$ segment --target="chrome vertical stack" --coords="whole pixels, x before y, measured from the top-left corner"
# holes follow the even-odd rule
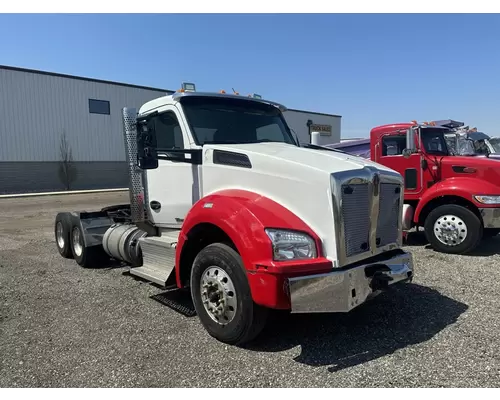
[[[137,136],[136,117],[137,113],[135,108],[122,108],[122,115],[125,146],[129,178],[129,189],[131,212],[131,217],[133,222],[137,222],[146,220],[146,213],[144,205],[145,197],[142,171],[137,165]]]

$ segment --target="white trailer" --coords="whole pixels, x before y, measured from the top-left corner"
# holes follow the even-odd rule
[[[123,108],[124,135],[130,182],[130,203],[92,211],[59,212],[55,220],[55,237],[58,250],[63,257],[72,258],[82,267],[96,267],[113,259],[126,263],[131,274],[176,292],[187,288],[195,312],[208,333],[222,342],[238,345],[252,340],[263,328],[270,309],[298,312],[348,312],[392,285],[411,281],[413,277],[412,255],[402,250],[402,233],[403,179],[401,175],[381,165],[322,148],[302,147],[295,140],[283,116],[286,107],[270,101],[233,95],[195,92],[193,84],[184,84],[183,91],[147,102],[138,110]],[[186,310],[172,299],[167,304],[181,312]]]

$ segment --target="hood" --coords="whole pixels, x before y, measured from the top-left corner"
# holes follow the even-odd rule
[[[331,189],[331,174],[347,171],[359,171],[365,167],[370,166],[394,177],[395,171],[376,163],[356,156],[325,150],[310,149],[282,143],[265,142],[248,144],[207,144],[203,146],[203,154],[201,190],[203,196],[224,190],[232,189],[249,191],[271,199],[293,213],[303,221],[321,238],[334,238],[336,234],[336,226]],[[337,259],[336,240],[326,240],[323,244],[326,256],[333,260]]]
[[[497,186],[500,186],[500,166],[499,159],[496,159],[484,157],[458,156],[453,156],[451,157],[443,157],[441,163],[443,171],[443,177],[453,177],[462,176],[470,178],[475,178],[484,180]],[[460,172],[463,167],[471,168],[475,170],[474,172],[466,173]],[[436,161],[440,161],[440,157],[436,157]]]
[[[370,160],[358,156],[327,150],[320,150],[300,147],[284,143],[266,142],[262,143],[216,145],[204,146],[229,151],[246,153],[251,161],[253,156],[259,158],[263,157],[271,159],[277,163],[282,162],[319,171],[328,173],[337,172],[354,169],[360,169],[366,166],[371,166],[382,171],[393,172],[393,170]]]
[[[500,158],[500,154],[496,154],[494,158],[492,153],[488,158],[486,155],[471,156],[469,155],[460,155],[447,157],[443,157],[443,164],[458,165],[458,164],[463,165],[462,164],[473,167],[484,168],[499,168],[498,159]],[[436,160],[439,161],[441,157],[436,157]]]

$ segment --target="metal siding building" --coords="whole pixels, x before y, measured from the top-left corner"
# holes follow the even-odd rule
[[[61,158],[60,146],[63,134],[72,153],[72,179],[70,190],[127,187],[127,178],[121,116],[121,107],[139,107],[145,102],[173,92],[171,90],[152,88],[4,66],[0,67],[0,193],[35,192],[65,190],[64,177],[60,174]]]
[[[147,101],[172,93],[172,90],[154,88],[0,65],[0,194],[59,191],[93,189],[128,187],[128,178],[123,139],[121,112],[122,107],[139,107]],[[310,142],[310,123],[331,126],[331,134],[320,138],[324,144],[340,142],[340,116],[291,109],[284,113],[285,118],[302,143]],[[68,163],[71,172],[67,174],[61,173],[62,161],[60,148],[63,134],[72,154],[72,162]],[[66,181],[71,174],[70,185]]]
[[[303,144],[311,142],[311,136],[310,134],[314,125],[322,125],[330,127],[331,131],[327,134],[320,136],[320,145],[332,144],[340,142],[341,132],[341,116],[339,115],[314,112],[294,109],[289,109],[283,114],[290,128],[294,130],[298,137],[299,141]]]

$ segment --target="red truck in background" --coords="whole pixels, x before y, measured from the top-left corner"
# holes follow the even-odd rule
[[[454,130],[450,127],[433,124],[420,124],[413,122],[389,124],[376,127],[370,131],[369,147],[369,158],[402,174],[404,182],[403,230],[407,231],[415,227],[423,227],[428,241],[435,250],[446,253],[460,254],[469,253],[477,247],[483,236],[494,236],[500,232],[500,161],[483,157],[453,155],[449,152],[445,136]],[[326,146],[349,152],[354,144],[348,141],[344,146],[340,144]]]

